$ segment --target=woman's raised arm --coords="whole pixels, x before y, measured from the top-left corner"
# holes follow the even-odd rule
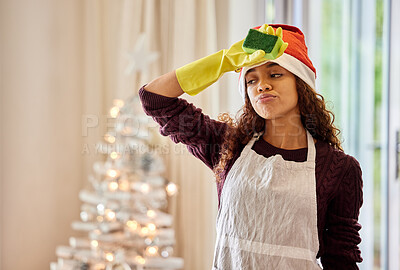
[[[183,94],[184,92],[178,82],[175,71],[171,71],[155,79],[145,86],[144,89],[147,91],[168,97],[177,97]]]
[[[203,90],[218,80],[223,74],[227,72],[240,70],[243,66],[250,66],[265,61],[265,52],[262,50],[256,50],[251,53],[246,53],[243,49],[243,44],[244,40],[235,43],[228,49],[221,50],[208,56],[202,58],[161,76],[157,78],[144,87],[145,90],[161,95],[169,97],[177,97],[183,94],[184,92],[190,95],[195,95]]]

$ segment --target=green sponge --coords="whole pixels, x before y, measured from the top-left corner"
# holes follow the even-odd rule
[[[252,53],[258,50],[262,50],[266,53],[264,57],[268,59],[276,59],[278,55],[280,49],[283,44],[283,40],[277,36],[273,35],[266,34],[254,29],[250,29],[247,36],[244,41],[242,46],[243,50],[247,53]]]

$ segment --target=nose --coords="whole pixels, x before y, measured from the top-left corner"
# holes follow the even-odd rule
[[[263,79],[259,85],[258,90],[260,92],[268,91],[272,90],[272,86],[268,80],[264,79]]]

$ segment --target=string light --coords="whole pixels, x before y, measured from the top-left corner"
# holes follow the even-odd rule
[[[158,247],[154,246],[150,246],[146,248],[146,252],[149,256],[153,256],[157,254],[158,250]]]
[[[154,232],[156,231],[156,225],[154,223],[150,223],[148,224],[147,225],[147,226],[149,230],[149,231]]]
[[[128,220],[126,223],[126,224],[130,229],[134,231],[138,229],[138,225],[139,226],[137,222],[132,220]]]
[[[109,209],[106,210],[106,215],[107,219],[111,221],[112,220],[114,220],[116,215],[115,212]]]
[[[173,248],[169,246],[162,248],[161,252],[161,256],[165,258],[167,258],[172,255],[173,251]]]
[[[153,210],[148,210],[147,212],[147,216],[150,218],[154,218],[156,216],[156,212]]]
[[[141,237],[142,236],[148,236],[149,234],[153,234],[157,231],[155,230],[157,229],[155,224],[151,223],[150,223],[148,224],[146,225],[148,226],[143,226],[140,230]]]
[[[119,154],[115,151],[111,152],[110,155],[111,159],[115,160],[115,159],[119,158]]]
[[[105,206],[102,204],[98,204],[97,207],[96,206],[99,215],[103,215],[104,214]]]
[[[111,191],[115,191],[117,190],[119,186],[117,182],[116,181],[112,181],[108,183],[108,189]]]
[[[80,213],[80,217],[83,222],[87,222],[89,220],[89,216],[87,212],[83,211]]]
[[[167,258],[169,255],[168,251],[164,250],[161,252],[161,256],[165,258]]]
[[[151,245],[153,243],[153,239],[148,237],[148,238],[145,239],[145,244],[147,245]]]
[[[118,171],[114,169],[110,169],[108,171],[107,169],[107,174],[109,177],[116,178],[114,177],[118,176]]]
[[[140,187],[141,192],[146,194],[148,193],[150,189],[150,185],[146,183],[142,183]]]
[[[98,222],[103,222],[104,220],[103,216],[97,216],[97,218],[96,218]]]
[[[168,195],[171,196],[175,195],[177,192],[177,186],[173,183],[171,182],[167,185],[166,190]]]
[[[108,262],[112,262],[114,259],[114,255],[111,253],[106,253],[105,257]]]
[[[119,107],[115,106],[111,108],[109,112],[111,117],[114,118],[115,118],[119,115],[120,109]]]
[[[93,240],[91,241],[91,245],[93,248],[97,248],[99,244],[97,240]]]

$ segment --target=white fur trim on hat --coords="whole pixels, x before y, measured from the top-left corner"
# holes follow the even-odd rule
[[[239,91],[244,101],[245,99],[245,93],[246,89],[245,78],[246,72],[250,69],[255,67],[260,66],[268,62],[273,62],[278,64],[292,73],[297,76],[305,82],[313,89],[315,90],[315,79],[316,75],[309,67],[302,62],[296,58],[288,54],[284,53],[284,54],[276,59],[272,60],[268,60],[266,61],[252,66],[244,67],[243,68],[240,74],[239,83]]]

